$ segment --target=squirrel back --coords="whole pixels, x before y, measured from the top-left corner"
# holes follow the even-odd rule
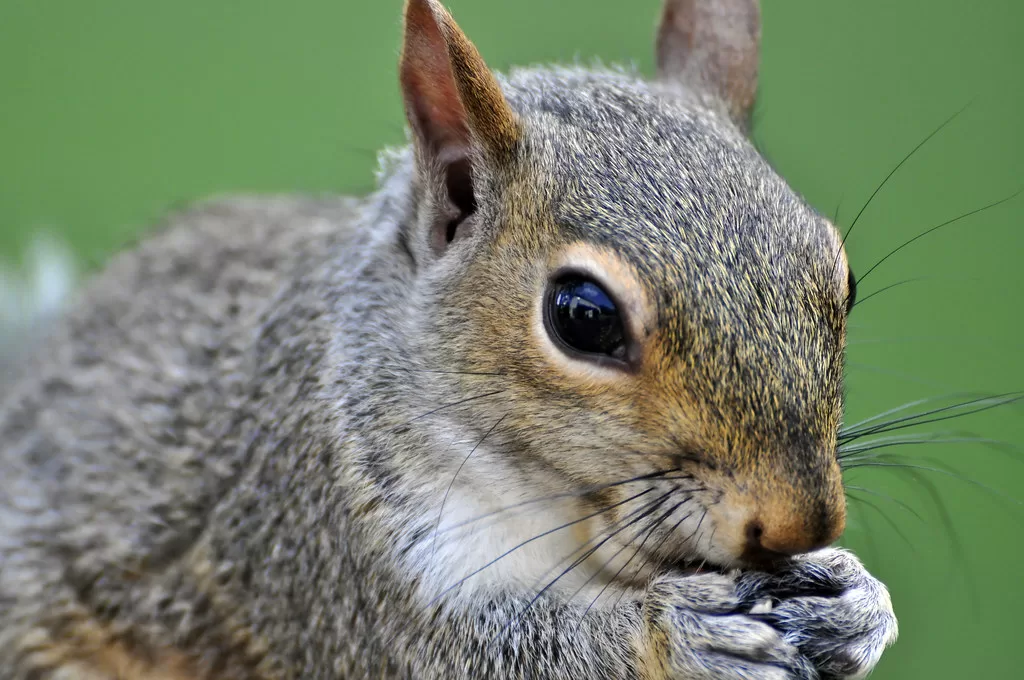
[[[842,532],[846,510],[834,445],[842,407],[841,376],[851,278],[836,230],[788,188],[745,137],[756,86],[759,22],[756,2],[668,1],[658,38],[659,79],[611,68],[534,68],[495,77],[445,10],[433,0],[408,0],[400,75],[412,144],[383,154],[379,190],[365,198],[227,198],[182,211],[93,280],[0,401],[0,670],[0,678],[512,677],[802,677],[856,675],[871,668],[896,634],[886,591],[844,552],[788,559],[826,546]],[[747,616],[756,601],[793,597],[823,580],[859,598],[843,635],[806,635],[803,647]],[[708,639],[735,639],[743,651],[734,661],[708,661]],[[739,577],[783,561],[782,577]],[[811,626],[804,615],[781,619],[777,626]]]

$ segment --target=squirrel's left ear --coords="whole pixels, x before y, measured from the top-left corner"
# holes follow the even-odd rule
[[[666,0],[656,43],[656,56],[659,79],[674,80],[705,91],[721,100],[727,107],[730,116],[744,131],[748,130],[757,90],[761,25],[759,0]]]
[[[418,164],[436,199],[428,239],[434,253],[443,253],[448,243],[467,230],[460,228],[475,210],[474,163],[477,159],[498,164],[512,154],[520,139],[520,122],[504,97],[498,82],[476,49],[437,0],[407,0],[405,10],[405,31],[400,68],[400,79],[408,122],[413,132]]]

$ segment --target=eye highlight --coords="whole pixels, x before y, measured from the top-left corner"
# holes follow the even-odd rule
[[[563,350],[569,350],[569,354],[580,354],[592,358],[608,357],[625,361],[627,344],[623,321],[617,306],[611,296],[596,282],[579,274],[572,273],[561,276],[553,281],[549,289],[546,302],[545,323],[548,333]]]

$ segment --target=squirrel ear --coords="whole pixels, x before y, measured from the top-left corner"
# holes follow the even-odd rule
[[[505,98],[496,79],[475,47],[457,26],[448,12],[435,0],[407,0],[405,7],[405,31],[400,67],[400,80],[408,122],[414,134],[419,162],[431,173],[442,172],[443,176],[439,178],[449,204],[430,239],[431,246],[439,252],[455,238],[458,228],[476,208],[473,186],[472,151],[474,143],[486,158],[497,160],[512,153],[520,137],[520,123]]]
[[[656,43],[656,54],[659,79],[677,81],[702,89],[719,98],[726,104],[731,118],[744,130],[748,130],[751,114],[756,97],[761,26],[759,0],[666,0]]]
[[[445,8],[435,0],[407,0],[405,10],[405,31],[400,70],[401,83],[408,118],[421,143],[433,151],[442,151],[449,147],[468,147],[474,138],[487,153],[499,154],[511,151],[519,137],[519,123],[500,90],[500,86],[475,47],[459,28]]]

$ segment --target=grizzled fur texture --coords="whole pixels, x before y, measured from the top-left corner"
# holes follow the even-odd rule
[[[432,0],[408,0],[402,81],[413,137],[411,148],[384,154],[379,190],[368,198],[227,198],[185,210],[101,273],[3,392],[0,410],[0,678],[553,678],[800,679],[863,677],[896,635],[887,591],[847,552],[825,547],[842,531],[845,509],[835,450],[845,336],[846,266],[834,228],[797,198],[743,135],[752,83],[713,83],[715,77],[756,77],[748,47],[741,68],[695,68],[688,54],[714,59],[715,24],[699,26],[703,50],[673,50],[671,29],[660,34],[661,78],[603,69],[533,69],[496,80],[444,10]],[[567,267],[587,272],[613,291],[635,343],[627,366],[598,365],[563,356],[545,334],[541,311],[550,277]],[[694,1],[671,0],[672,26],[723,18],[746,0],[707,0],[720,11],[693,14]],[[676,63],[702,76],[691,82],[671,78]]]

